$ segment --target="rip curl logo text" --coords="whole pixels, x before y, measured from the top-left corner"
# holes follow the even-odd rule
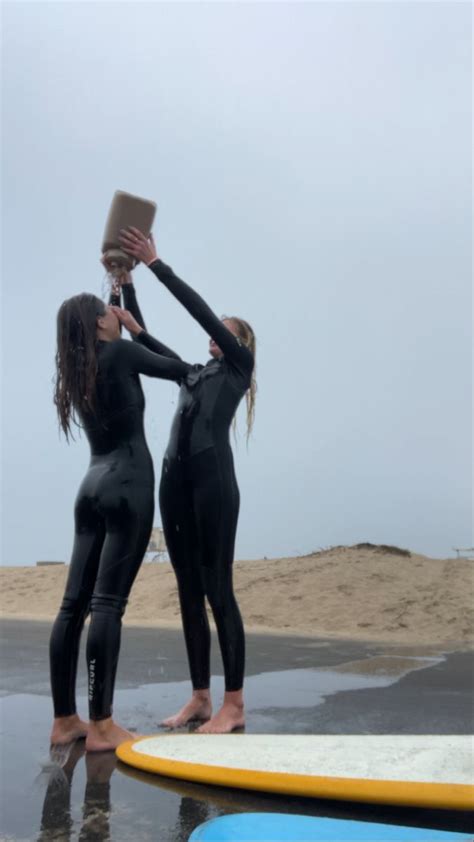
[[[92,700],[93,696],[94,689],[95,683],[95,669],[96,659],[91,659],[89,666],[89,692],[88,696],[90,701]]]

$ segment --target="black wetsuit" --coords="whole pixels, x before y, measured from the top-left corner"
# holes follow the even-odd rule
[[[223,354],[219,359],[211,358],[206,365],[195,365],[182,382],[177,410],[172,425],[170,438],[164,459],[159,495],[162,520],[168,551],[177,578],[183,624],[192,681],[194,689],[208,689],[210,680],[210,635],[205,603],[207,597],[215,619],[223,659],[226,691],[239,690],[243,684],[245,649],[243,624],[233,590],[232,567],[239,506],[239,495],[229,438],[230,425],[239,404],[250,385],[254,363],[253,355],[240,339],[233,335],[196,292],[175,275],[170,267],[158,259],[149,268],[216,342]],[[141,343],[155,351],[156,341],[143,332],[138,338]],[[139,313],[134,312],[133,292],[128,291],[129,301],[125,303],[138,319]]]
[[[119,339],[109,342],[99,341],[97,345],[98,365],[96,413],[81,417],[91,449],[90,465],[79,490],[75,505],[75,537],[67,585],[58,616],[53,627],[50,644],[51,678],[55,717],[75,714],[75,684],[80,637],[85,618],[90,611],[91,619],[87,642],[87,657],[89,681],[89,710],[91,719],[98,720],[111,716],[113,691],[120,644],[121,620],[131,588],[145,553],[152,527],[154,510],[154,470],[143,429],[144,399],[139,374],[179,381],[191,368],[187,363],[156,354],[134,342]]]

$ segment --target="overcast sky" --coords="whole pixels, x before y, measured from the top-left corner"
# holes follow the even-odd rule
[[[322,547],[365,541],[391,543],[436,556],[452,555],[452,546],[471,547],[471,9],[469,3],[58,3],[4,3],[3,222],[3,564],[33,564],[38,560],[68,560],[72,544],[74,497],[89,460],[85,437],[68,446],[59,433],[52,400],[56,313],[63,299],[85,290],[101,294],[104,278],[98,261],[104,224],[114,190],[123,189],[158,201],[155,233],[160,255],[220,313],[241,315],[253,324],[258,338],[258,398],[254,436],[246,450],[242,409],[236,464],[242,499],[236,554],[240,559],[306,553]],[[150,330],[191,362],[206,362],[208,338],[146,268],[136,271],[137,292]],[[145,380],[147,435],[158,475],[178,392],[173,384]]]

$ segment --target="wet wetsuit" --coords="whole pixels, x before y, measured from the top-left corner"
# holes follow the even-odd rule
[[[215,341],[224,355],[218,359],[211,358],[206,365],[195,365],[181,384],[178,403],[164,460],[159,495],[163,527],[168,551],[177,578],[183,624],[193,689],[208,689],[210,680],[210,632],[205,606],[205,596],[209,601],[216,624],[223,659],[226,691],[240,690],[243,683],[245,648],[243,624],[233,590],[232,571],[235,538],[240,501],[229,437],[229,427],[240,402],[250,385],[254,363],[252,354],[239,338],[232,334],[196,292],[174,274],[169,266],[158,260],[150,265],[151,270]],[[140,342],[153,350],[155,341],[146,334],[139,334]]]
[[[66,591],[50,638],[51,681],[55,717],[75,714],[75,684],[80,637],[85,618],[90,611],[91,619],[87,642],[90,719],[97,720],[111,717],[113,692],[120,644],[121,620],[133,582],[139,569],[149,540],[154,515],[154,470],[143,429],[144,400],[139,375],[179,381],[191,368],[187,363],[155,354],[137,343],[119,339],[109,342],[97,341],[98,367],[95,414],[80,416],[91,448],[90,465],[81,485],[75,502],[75,537]]]

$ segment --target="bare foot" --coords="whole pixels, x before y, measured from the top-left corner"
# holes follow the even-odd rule
[[[74,714],[70,716],[58,717],[54,719],[50,740],[52,745],[65,745],[87,736],[88,732],[88,724],[79,718],[78,714]]]
[[[113,751],[121,744],[126,741],[139,739],[141,735],[128,731],[112,721],[112,717],[105,720],[91,721],[90,723],[85,745],[86,752]]]
[[[234,729],[245,727],[245,722],[243,706],[238,706],[231,703],[224,703],[220,710],[207,722],[198,728],[195,732],[200,734],[211,733],[220,734],[231,733]]]
[[[226,691],[224,695],[224,702],[218,713],[207,722],[197,729],[196,733],[206,734],[207,733],[221,734],[230,733],[235,729],[244,727],[245,723],[243,697],[243,691],[241,689],[237,691]]]
[[[212,707],[209,690],[202,691],[194,691],[191,699],[178,713],[164,720],[161,724],[166,727],[171,728],[178,728],[184,726],[192,721],[206,721],[211,717],[212,711]]]

